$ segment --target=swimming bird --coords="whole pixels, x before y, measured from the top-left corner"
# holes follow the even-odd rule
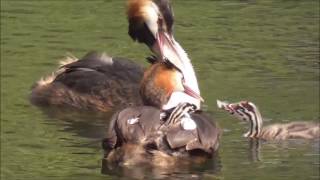
[[[32,88],[30,99],[33,104],[41,106],[71,107],[77,109],[82,109],[102,111],[109,111],[118,108],[125,107],[131,105],[141,105],[142,101],[139,92],[140,84],[139,84],[143,76],[144,68],[132,61],[123,58],[111,57],[103,53],[90,52],[82,58],[80,59],[71,56],[61,63],[57,71],[46,77],[40,79]]]
[[[209,157],[213,155],[217,150],[219,146],[219,138],[221,133],[218,127],[209,116],[202,112],[198,111],[202,100],[195,72],[187,54],[180,45],[174,38],[172,33],[173,23],[173,16],[172,9],[168,0],[128,0],[129,35],[134,39],[140,42],[147,44],[152,51],[157,55],[150,60],[150,62],[155,62],[149,69],[145,71],[140,90],[144,106],[129,107],[116,113],[111,119],[108,131],[107,136],[103,141],[103,147],[106,159],[110,162],[136,164],[140,162],[150,162],[154,165],[162,165],[175,164],[176,157],[190,157],[194,155]],[[135,152],[138,148],[141,156],[129,156],[127,152]]]
[[[157,55],[149,59],[152,64],[144,74],[144,68],[140,65],[132,61],[123,58],[113,57],[103,54],[92,52],[80,59],[69,57],[62,64],[56,72],[49,76],[42,78],[33,86],[30,98],[35,105],[45,106],[72,107],[78,109],[85,109],[103,111],[108,111],[123,107],[146,104],[155,105],[160,108],[169,109],[176,106],[182,99],[195,105],[200,109],[201,96],[194,70],[190,60],[180,45],[174,40],[172,35],[173,17],[171,10],[169,1],[165,0],[157,0],[153,1],[141,0],[128,0],[128,7],[129,33],[132,38],[148,45]],[[175,92],[174,85],[166,82],[167,79],[174,78],[181,75],[183,88]],[[173,67],[177,67],[174,72],[171,68],[167,68],[169,63]],[[145,93],[142,97],[141,99],[140,93]],[[160,40],[162,36],[165,40]],[[177,74],[177,70],[182,72]]]
[[[274,140],[297,139],[316,139],[320,138],[320,124],[312,122],[292,122],[285,124],[275,124],[263,127],[263,119],[260,112],[258,108],[254,103],[246,101],[241,101],[237,103],[229,103],[217,100],[218,107],[227,111],[234,116],[241,120],[246,121],[250,123],[249,131],[243,135],[245,137],[254,138],[258,138],[266,140]]]

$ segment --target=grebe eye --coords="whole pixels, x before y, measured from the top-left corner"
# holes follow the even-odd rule
[[[163,20],[161,16],[159,16],[158,20],[158,24],[162,30],[163,23]]]

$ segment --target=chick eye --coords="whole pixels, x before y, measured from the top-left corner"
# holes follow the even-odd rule
[[[245,112],[245,109],[241,107],[238,109],[240,112]]]

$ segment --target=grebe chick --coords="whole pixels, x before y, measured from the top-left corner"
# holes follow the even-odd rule
[[[234,116],[241,120],[246,121],[250,123],[249,131],[243,135],[245,137],[256,138],[260,138],[266,140],[274,140],[297,139],[320,139],[320,124],[312,122],[292,122],[284,124],[275,124],[264,127],[262,127],[263,121],[261,114],[257,106],[251,102],[246,101],[242,101],[237,103],[229,103],[217,100],[218,107],[227,111]]]

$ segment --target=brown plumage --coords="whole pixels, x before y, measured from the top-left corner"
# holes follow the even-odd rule
[[[164,62],[160,62],[154,64],[147,69],[144,74],[141,84],[140,92],[144,105],[148,105],[153,106],[160,108],[169,100],[171,94],[175,91],[183,91],[184,89],[182,85],[182,74],[174,67],[169,65]]]
[[[275,124],[263,127],[259,136],[259,138],[265,139],[268,140],[274,139],[275,140],[296,139],[316,139],[320,138],[319,124],[311,122],[290,122],[292,123],[282,124]]]
[[[33,86],[30,98],[32,103],[39,106],[47,106],[70,107],[78,109],[83,109],[103,111],[108,111],[117,108],[126,107],[132,105],[141,105],[142,102],[139,91],[140,87],[140,82],[143,76],[144,71],[143,67],[129,60],[118,58],[113,58],[103,54],[93,52],[86,55],[86,56],[79,60],[74,59],[71,63],[60,66],[59,69],[47,78],[43,78]]]
[[[188,88],[188,93],[197,99],[192,99],[200,109],[200,95],[192,66],[189,59],[178,59],[182,55],[172,54],[184,52],[172,36],[173,17],[170,4],[168,0],[129,0],[127,13],[129,22],[129,33],[132,38],[146,44],[156,53],[157,57],[153,58],[153,65],[149,68],[143,77],[144,72],[143,67],[129,60],[104,55],[96,53],[90,53],[79,60],[74,59],[74,61],[59,67],[57,71],[45,81],[41,80],[33,86],[31,94],[31,102],[37,105],[44,106],[49,106],[72,107],[78,109],[85,109],[103,111],[107,111],[124,107],[146,104],[155,106],[161,108],[168,100],[173,91],[183,91],[182,82],[178,82],[183,76],[185,79],[184,87]],[[188,74],[183,75],[174,68],[177,64],[181,68],[188,67]],[[171,56],[165,60],[161,50],[163,47]],[[156,40],[162,41],[157,45]],[[192,74],[192,79],[187,75]],[[143,78],[143,80],[140,88],[140,83]],[[180,64],[185,61],[185,65]],[[141,92],[143,98],[140,97]],[[189,81],[191,86],[188,86]],[[159,34],[162,34],[160,38]]]
[[[182,82],[182,75],[178,70],[169,64],[159,61],[155,61],[146,71],[139,65],[131,61],[120,58],[113,58],[103,54],[93,52],[88,54],[80,60],[74,59],[59,67],[59,69],[46,78],[42,78],[33,86],[30,98],[32,103],[36,105],[45,106],[72,107],[78,109],[82,109],[104,111],[109,111],[130,106],[151,105],[160,108],[167,102],[170,96],[173,91],[183,91]]]

